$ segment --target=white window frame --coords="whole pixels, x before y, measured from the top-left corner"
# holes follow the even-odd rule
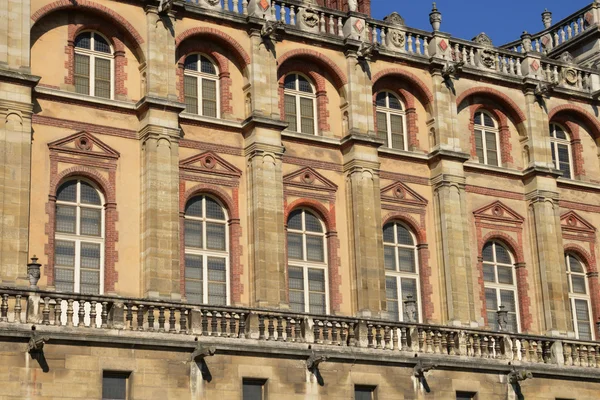
[[[202,112],[203,111],[202,82],[204,80],[208,80],[216,82],[216,117],[205,116],[209,118],[221,118],[221,110],[220,75],[220,71],[218,65],[213,58],[203,53],[193,53],[186,55],[185,59],[191,56],[196,55],[198,58],[198,69],[201,69],[201,57],[204,57],[210,61],[215,69],[215,74],[204,73],[199,70],[196,71],[184,68],[184,76],[191,76],[197,78],[197,83],[198,103],[195,115],[204,116]]]
[[[486,132],[492,133],[495,135],[498,164],[497,166],[502,166],[502,159],[500,143],[500,138],[498,122],[490,113],[484,110],[479,110],[475,113],[474,122],[477,114],[484,114],[490,117],[494,124],[494,128],[485,126],[483,116],[482,117],[482,123],[484,123],[480,125],[474,123],[474,129],[473,134],[477,136],[476,130],[481,131],[481,137],[483,149],[483,155],[484,159],[478,161],[481,163],[487,165],[496,166],[489,163],[488,156],[488,152],[486,138]]]
[[[570,252],[565,252],[565,260],[567,271],[569,294],[569,298],[571,309],[572,318],[577,339],[579,336],[579,327],[577,323],[575,303],[576,300],[582,300],[587,302],[591,335],[592,336],[591,340],[595,340],[596,335],[595,330],[590,293],[589,280],[587,274],[587,268],[586,264],[582,262],[581,258],[575,254]],[[583,276],[585,283],[586,294],[581,294],[573,292],[572,275]],[[579,262],[584,270],[584,273],[572,272],[569,260],[569,256],[576,258]]]
[[[417,294],[415,300],[417,305],[418,315],[418,322],[422,323],[423,319],[421,303],[420,273],[420,269],[417,244],[417,239],[412,229],[402,222],[396,221],[392,222],[394,229],[394,243],[384,241],[384,246],[393,246],[395,251],[395,265],[396,271],[391,271],[385,268],[385,277],[392,277],[396,279],[397,291],[396,297],[398,302],[399,321],[403,322],[405,317],[404,312],[404,302],[405,298],[402,295],[401,278],[414,279],[416,282],[416,290]],[[399,248],[411,249],[414,251],[415,269],[414,273],[399,271]],[[398,243],[397,229],[399,225],[405,228],[411,235],[414,245],[411,246]]]
[[[296,89],[289,89],[284,87],[284,105],[285,103],[285,95],[294,96],[296,105],[296,124],[297,132],[300,133],[302,128],[301,121],[302,120],[300,100],[301,98],[310,99],[313,105],[313,114],[314,134],[316,137],[319,133],[318,128],[318,122],[319,116],[317,112],[317,103],[316,88],[311,79],[305,75],[298,72],[292,72],[287,74],[286,73],[286,78],[291,75],[295,75],[295,85]],[[303,92],[299,90],[298,76],[302,76],[311,85],[312,93]]]
[[[83,55],[89,57],[90,62],[89,67],[89,77],[90,83],[89,92],[89,96],[95,96],[95,60],[98,58],[110,60],[110,99],[114,99],[115,83],[115,74],[114,49],[110,41],[107,37],[96,31],[91,30],[87,30],[79,33],[77,37],[82,34],[87,33],[91,33],[90,49],[79,48],[74,45],[74,54]],[[110,53],[105,53],[94,50],[95,44],[95,35],[101,36],[108,44],[110,48]],[[75,74],[75,65],[73,65],[73,74]],[[74,57],[73,63],[76,62]]]
[[[403,102],[397,95],[390,91],[382,91],[377,93],[376,97],[380,94],[384,93],[389,96],[392,96],[396,98],[401,106],[401,110],[393,109],[389,107],[389,99],[386,95],[386,106],[385,107],[377,105],[377,100],[376,103],[376,113],[381,113],[385,114],[386,118],[386,131],[387,143],[386,147],[390,148],[394,148],[392,146],[391,115],[397,115],[402,117],[403,125],[403,142],[404,146],[401,150],[408,151],[407,121],[405,104]]]
[[[491,243],[493,246],[493,263],[486,261],[482,261],[482,268],[486,265],[494,265],[495,282],[493,283],[484,280],[484,289],[495,289],[498,308],[502,305],[501,296],[501,290],[507,291],[511,291],[514,293],[515,303],[515,311],[517,327],[517,333],[521,332],[520,312],[519,303],[518,288],[514,256],[510,250],[499,242],[494,240],[485,243],[484,247]],[[505,284],[499,283],[498,274],[498,266],[507,267],[511,268],[513,284]],[[511,263],[509,264],[501,263],[497,261],[496,252],[496,246],[502,247],[509,255],[511,259]],[[486,304],[486,313],[489,310]]]
[[[185,246],[185,237],[183,238],[184,242],[184,255],[188,254],[202,257],[202,281],[203,295],[202,304],[208,305],[208,298],[209,294],[208,287],[208,257],[225,258],[226,276],[225,284],[226,288],[226,304],[228,307],[231,303],[230,284],[230,267],[229,218],[227,210],[219,199],[206,194],[199,194],[189,198],[188,203],[195,198],[202,197],[202,203],[203,217],[191,216],[184,214],[184,219],[193,221],[202,222],[202,241],[204,247],[206,247],[207,239],[207,234],[206,223],[215,223],[224,225],[225,229],[225,251],[214,250],[210,249],[202,249]],[[225,218],[224,220],[211,219],[206,217],[206,199],[207,197],[216,202],[222,208]],[[185,273],[183,277],[185,288]]]
[[[327,236],[327,230],[325,225],[321,218],[316,213],[309,209],[305,208],[293,209],[293,211],[302,211],[302,230],[291,229],[287,226],[286,239],[287,242],[287,233],[302,234],[303,256],[304,260],[291,259],[288,254],[287,261],[288,269],[291,267],[302,268],[303,272],[303,276],[304,312],[309,313],[310,309],[308,278],[308,269],[318,269],[324,271],[325,299],[325,314],[330,314],[329,283],[329,274]],[[323,241],[324,257],[324,262],[307,261],[307,244],[306,235],[311,236],[321,236]],[[315,232],[306,230],[306,224],[305,213],[311,214],[320,222],[322,229],[322,233]]]
[[[76,230],[74,234],[58,232],[55,226],[55,240],[54,242],[55,250],[57,241],[67,241],[75,243],[74,282],[74,293],[80,293],[81,279],[81,242],[100,244],[99,294],[104,294],[105,246],[105,200],[103,194],[94,183],[86,179],[77,177],[78,178],[69,179],[61,183],[58,187],[59,188],[64,184],[71,181],[77,181],[77,197],[75,203],[56,200],[55,210],[61,205],[76,207]],[[97,209],[101,211],[101,223],[100,236],[84,236],[80,235],[81,225],[80,217],[81,213],[81,208],[86,208]],[[95,189],[99,196],[101,204],[100,206],[85,203],[81,203],[81,183],[82,181],[88,184]]]
[[[573,160],[572,153],[571,136],[567,130],[562,125],[552,122],[550,125],[550,144],[554,143],[554,160],[553,164],[555,169],[560,170],[560,163],[558,149],[558,145],[563,145],[567,146],[568,151],[570,178],[563,177],[567,179],[574,179]],[[567,139],[560,139],[556,137],[556,127],[558,127],[564,132]],[[550,147],[552,153],[552,144]]]

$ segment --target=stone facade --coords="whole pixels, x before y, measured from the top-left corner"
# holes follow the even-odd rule
[[[370,18],[370,1],[262,1],[10,0],[0,3],[0,135],[0,393],[0,399],[101,399],[103,373],[127,373],[128,399],[240,399],[244,380],[264,383],[264,397],[354,399],[354,387],[371,387],[378,399],[455,399],[459,392],[472,393],[476,399],[599,399],[600,287],[597,266],[600,184],[597,47],[600,6],[598,0],[557,24],[544,12],[544,30],[499,47],[483,34],[468,42],[439,31],[440,10],[431,11],[432,33],[413,29],[396,12],[380,22]],[[72,201],[74,232],[69,232],[58,188],[70,181],[91,186],[100,199],[98,236],[82,240],[84,196]],[[73,246],[73,289],[65,292],[65,252],[59,245],[70,240],[99,246],[98,259]],[[201,221],[201,242],[222,227],[223,241],[192,250],[188,220]],[[498,327],[490,289],[508,307],[517,332]],[[189,255],[202,259],[200,293],[194,292]],[[415,281],[416,320],[408,312],[406,279]],[[508,252],[510,262],[490,261],[486,252],[492,243]],[[30,283],[28,258],[39,255],[41,280]],[[86,270],[98,269],[97,293],[85,292]],[[382,234],[384,228],[408,231],[410,245]],[[311,214],[319,226],[292,222],[298,210]],[[496,271],[490,286],[489,265],[509,273],[510,285]],[[194,199],[203,203],[199,216],[189,214]],[[586,303],[589,308],[574,319],[572,307]],[[583,277],[584,293],[573,288],[575,275]],[[389,263],[413,263],[414,271],[397,269]],[[224,217],[215,216],[206,199],[212,199]],[[301,257],[293,239],[301,231]],[[321,254],[310,253],[317,237]],[[579,273],[565,253],[583,266]],[[391,248],[408,259],[386,253]]]

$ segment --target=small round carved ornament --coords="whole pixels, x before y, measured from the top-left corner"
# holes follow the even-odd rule
[[[576,226],[576,221],[574,217],[569,217],[567,220],[567,225],[572,227]]]
[[[405,193],[403,189],[399,187],[398,187],[394,189],[393,194],[395,198],[401,199],[405,198]]]
[[[578,79],[576,70],[572,68],[566,68],[568,69],[563,69],[563,77],[566,82],[570,85],[573,86],[577,84]]]
[[[216,6],[218,3],[219,5],[221,1],[219,0],[206,0],[208,4],[212,6]]]
[[[301,179],[304,183],[309,184],[313,183],[315,179],[315,176],[312,174],[308,172],[307,172],[302,175]]]
[[[499,217],[503,216],[504,212],[503,213],[503,209],[497,206],[493,208],[492,212],[494,216]]]
[[[401,31],[395,30],[390,30],[389,33],[390,40],[392,44],[396,47],[401,48],[403,48],[405,43],[405,35]]]
[[[92,142],[88,137],[85,136],[78,138],[75,142],[76,147],[81,150],[88,151],[92,150],[93,144]]]
[[[212,169],[215,167],[216,163],[215,159],[209,155],[202,160],[202,165],[206,168]]]

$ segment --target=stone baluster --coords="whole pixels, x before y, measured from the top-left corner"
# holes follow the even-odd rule
[[[323,320],[322,325],[323,335],[322,333],[323,340],[323,344],[329,344],[329,328],[330,324],[328,321],[324,321]]]
[[[278,316],[277,319],[277,341],[284,341],[283,333],[284,329],[283,324],[283,318],[282,316]]]
[[[547,364],[551,362],[551,349],[550,351],[551,346],[551,342],[547,341],[544,341],[543,343],[543,347],[542,349],[543,353],[542,358],[543,356],[543,362]]]
[[[448,334],[448,342],[447,340],[448,351],[449,355],[457,355],[456,350],[455,334],[454,331],[450,331]]]
[[[331,321],[331,343],[334,345],[340,345],[339,341],[338,340],[338,323],[337,321],[333,321],[332,323]]]
[[[554,43],[554,47],[556,47],[560,44],[559,37],[558,33],[555,31],[553,35]]]
[[[295,319],[294,332],[294,341],[297,342],[304,342],[302,335],[302,331],[301,320],[298,318]]]
[[[370,30],[371,34],[371,43],[373,44],[377,43],[377,29],[375,25],[369,25]]]
[[[489,335],[487,337],[488,343],[487,341],[488,347],[487,352],[488,358],[495,358],[494,347],[494,343],[493,336]]]
[[[555,65],[553,71],[553,82],[559,82],[559,77],[558,66]]]
[[[502,336],[495,336],[494,339],[494,345],[495,355],[497,359],[501,359],[505,358],[504,343]]]
[[[401,351],[409,351],[407,336],[408,336],[408,331],[406,327],[401,327],[400,332]]]
[[[373,333],[373,325],[369,323],[368,325],[367,323],[367,340],[368,348],[374,348],[373,340],[374,336]]]
[[[560,32],[560,39],[561,43],[564,43],[566,40],[566,34],[564,29],[561,29]],[[568,26],[568,35],[570,39],[572,32],[570,26]]]
[[[475,67],[476,65],[475,59],[475,55],[473,47],[470,47],[469,54],[469,62],[472,67]]]
[[[426,329],[426,335],[425,339],[426,347],[426,353],[430,354],[434,353],[433,346],[433,335],[432,331],[428,329],[427,331]]]
[[[515,68],[515,61],[513,57],[510,57],[508,62],[509,74],[514,75],[516,75]]]
[[[324,13],[322,12],[320,13],[319,24],[320,32],[322,33],[326,33],[325,20]]]
[[[328,17],[328,33],[332,35],[336,34],[335,33],[335,28],[334,17],[330,15]]]
[[[489,349],[489,336],[486,335],[482,337],[481,344],[481,348],[482,358],[490,358]]]
[[[91,328],[92,327],[96,328],[97,326],[97,320],[96,322],[97,316],[97,303],[96,301],[92,301],[90,307],[90,322],[88,326],[89,327]]]
[[[358,346],[358,340],[356,339],[356,335],[357,323],[352,321],[349,325],[348,334],[348,345],[353,347]]]
[[[139,304],[137,306],[137,330],[142,331],[144,330],[144,306]],[[175,323],[169,325],[171,329]]]
[[[535,359],[537,363],[543,363],[543,345],[541,340],[536,342],[536,355]]]
[[[382,340],[381,329],[381,325],[377,324],[375,328],[375,335],[376,347],[377,349],[381,349],[382,347]]]
[[[268,340],[271,341],[275,340],[275,336],[274,335],[275,331],[275,327],[273,321],[274,317],[270,315],[267,316],[268,324],[268,328],[267,326],[268,332]]]
[[[344,322],[343,321],[340,325],[340,345],[344,347],[348,345],[348,343],[349,325]]]
[[[224,0],[223,2],[224,10],[226,11],[230,11],[229,6],[229,0]]]
[[[474,334],[473,337],[473,357],[481,357],[480,338],[478,334]]]
[[[390,328],[387,324],[385,327],[384,325],[384,349],[391,350],[393,350],[393,348],[391,348],[391,335]]]
[[[421,352],[426,352],[425,343],[425,337],[426,333],[424,329],[420,328],[419,327],[417,331],[418,333],[418,351]]]
[[[154,325],[155,321],[154,312],[155,306],[151,305],[148,308],[148,313],[147,318],[148,324],[148,328],[150,331],[154,331],[155,330],[155,326]]]
[[[422,55],[421,44],[420,39],[420,35],[416,35],[415,46],[416,54]]]
[[[243,15],[247,16],[248,14],[248,0],[242,0],[242,11]]]
[[[55,303],[54,314],[54,325],[57,326],[61,326],[62,324],[61,320],[62,308],[62,300],[61,298],[57,298]]]
[[[462,47],[461,60],[462,61],[466,63],[467,63],[468,59],[468,54],[466,46],[463,45]]]
[[[518,76],[522,76],[522,66],[521,61],[518,57],[516,60],[516,73]]]
[[[286,338],[286,342],[294,342],[294,339],[292,335],[293,333],[294,323],[294,319],[290,317],[286,317],[286,325],[285,330]]]
[[[179,319],[180,327],[180,334],[186,334],[188,329],[187,328],[187,309],[185,308],[181,308],[180,311]]]
[[[413,52],[413,38],[411,33],[408,33],[407,38],[407,49],[408,53],[412,54]]]
[[[595,358],[595,347],[593,346],[588,346],[588,367],[596,367]]]
[[[232,338],[237,338],[238,336],[236,332],[236,319],[237,315],[236,313],[232,313],[230,314],[229,315],[229,334],[228,336]]]
[[[439,354],[442,352],[441,349],[441,336],[440,332],[436,330],[436,331],[433,332],[433,350],[435,354]]]
[[[14,316],[14,322],[17,323],[21,323],[21,310],[22,312],[21,299],[22,295],[16,295],[15,297]]]
[[[2,297],[2,302],[0,308],[0,322],[8,322],[8,298],[9,298],[8,294],[3,294]]]
[[[344,37],[343,30],[343,26],[342,17],[338,17],[338,36],[340,37]]]
[[[382,48],[385,48],[386,46],[387,41],[386,40],[386,34],[385,29],[386,28],[382,27],[380,29],[380,44]]]
[[[80,300],[77,302],[78,306],[78,311],[77,315],[78,315],[77,327],[84,327],[85,323],[84,318],[85,320],[85,302]]]
[[[259,313],[258,318],[259,338],[259,340],[266,340],[265,334],[265,330],[264,315]]]
[[[159,332],[164,332],[165,330],[165,309],[164,305],[159,307],[158,328]],[[202,313],[203,336],[207,334],[204,324],[206,319],[206,314]]]
[[[580,365],[579,350],[579,346],[575,345],[576,344],[572,344],[570,345],[571,349],[571,353],[572,365],[574,366],[578,366]]]
[[[320,322],[318,320],[314,320],[313,323],[313,343],[318,344],[316,343],[320,343],[320,331],[319,326]]]
[[[103,329],[108,328],[108,302],[102,302],[101,321],[101,326]]]
[[[580,355],[580,366],[585,367],[589,366],[588,365],[587,346],[582,345],[581,344],[579,353]]]
[[[212,337],[218,336],[218,320],[217,311],[213,311],[215,310],[211,311],[211,331],[210,336],[214,336]]]
[[[129,330],[132,330],[133,328],[133,306],[131,302],[128,302],[126,306],[127,307],[126,316],[125,314],[126,325]]]
[[[227,318],[228,314],[225,312],[221,312],[219,313],[220,317],[220,329],[219,336],[223,337],[227,337]]]
[[[247,338],[246,333],[246,315],[245,313],[241,313],[239,317],[239,332],[238,337],[243,339]]]
[[[535,41],[535,45],[534,47],[536,52],[541,52],[540,42],[537,38]]]
[[[66,315],[67,317],[67,325],[68,327],[72,327],[73,325],[73,314],[74,316],[73,304],[74,300],[72,299],[68,299],[67,302],[68,303]]]
[[[274,0],[273,2],[272,0],[270,10],[271,8],[271,14],[272,20],[276,20],[276,4]]]
[[[234,13],[239,13],[239,0],[232,0],[233,10]]]
[[[296,14],[295,7],[294,5],[290,5],[290,25],[295,26],[296,24]]]
[[[598,346],[596,346],[595,349],[595,356],[596,368],[600,368],[600,347]]]
[[[284,3],[282,3],[280,7],[280,13],[279,20],[284,24],[286,24],[286,4]]]
[[[42,324],[45,325],[50,325],[49,314],[50,316],[50,297],[45,297],[44,300],[44,307],[42,313]]]
[[[398,332],[398,328],[396,327],[392,327],[391,329],[392,337],[392,341],[391,350],[400,350],[399,345]]]
[[[571,356],[570,349],[570,345],[567,343],[563,343],[562,347],[564,363],[567,366],[571,366],[572,364],[572,359],[569,357]]]
[[[429,49],[428,38],[426,37],[424,37],[423,45],[424,51],[424,55],[429,57]]]
[[[457,62],[461,61],[461,54],[460,47],[458,43],[457,42],[454,46],[454,51],[453,49],[454,57],[454,61]]]

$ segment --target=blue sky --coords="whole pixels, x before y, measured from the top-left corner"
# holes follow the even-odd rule
[[[553,21],[556,22],[593,2],[593,0],[489,0],[438,0],[437,5],[443,16],[441,30],[461,39],[471,39],[481,32],[485,32],[492,40],[494,44],[499,45],[518,39],[524,30],[534,33],[543,29],[541,14],[546,8],[553,13]],[[393,11],[398,12],[405,20],[407,26],[431,31],[429,20],[432,2],[427,0],[371,0],[373,18],[381,19]]]

